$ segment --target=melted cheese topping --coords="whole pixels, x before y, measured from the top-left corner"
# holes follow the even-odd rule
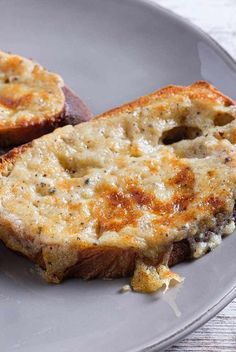
[[[222,102],[214,101],[214,103],[176,95],[167,105],[166,98],[156,100],[149,105],[123,110],[112,114],[109,118],[105,115],[92,121],[75,126],[67,126],[37,140],[10,164],[3,165],[2,174],[0,181],[0,222],[9,221],[14,224],[19,235],[33,237],[35,246],[57,244],[77,249],[93,246],[115,246],[123,248],[134,248],[141,251],[147,258],[155,258],[163,253],[174,242],[210,231],[214,232],[220,222],[230,218],[234,207],[236,176],[236,146],[230,141],[236,132],[235,111],[230,107],[222,106]],[[221,117],[221,123],[226,117],[232,119],[223,125],[215,125],[215,119]],[[184,139],[179,138],[179,130],[174,129],[184,124]],[[229,225],[225,231],[232,232],[234,227]],[[218,239],[211,237],[212,248]],[[161,275],[153,269],[156,276]]]
[[[0,50],[0,128],[4,129],[13,126],[25,126],[29,124],[37,122],[39,123],[43,120],[55,117],[56,118],[62,111],[64,107],[64,95],[62,90],[63,84],[61,77],[44,69],[38,64],[32,61],[19,56],[5,53]]]
[[[122,114],[106,119],[101,118],[75,127],[68,126],[40,139],[34,141],[33,146],[24,152],[17,160],[8,176],[1,179],[1,206],[35,236],[40,234],[40,238],[47,242],[71,241],[121,246],[130,246],[140,248],[163,246],[171,242],[185,238],[187,234],[192,236],[208,225],[214,227],[214,214],[231,212],[233,205],[233,193],[235,185],[235,174],[231,172],[235,162],[235,147],[226,140],[219,141],[211,136],[197,138],[193,141],[184,141],[172,146],[166,146],[160,143],[162,132],[177,124],[174,119],[160,119],[155,113],[155,106],[151,111],[144,110],[128,114]],[[178,157],[180,153],[194,153],[193,157]],[[225,164],[225,160],[230,154],[231,161]],[[208,125],[213,120],[209,117]],[[181,143],[185,143],[182,151]]]
[[[164,265],[160,265],[157,267],[147,265],[142,262],[138,262],[131,282],[132,287],[134,291],[145,293],[153,293],[162,288],[164,288],[164,294],[168,290],[170,286],[174,285],[183,281],[183,279],[177,274],[171,271],[168,267]]]

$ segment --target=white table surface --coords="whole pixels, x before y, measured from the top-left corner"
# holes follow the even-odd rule
[[[236,61],[236,0],[153,0],[157,3],[181,15],[197,25],[209,34],[225,48]],[[236,352],[236,298],[232,303],[227,306],[223,311],[201,328],[196,331],[183,340],[167,350],[169,352],[199,352]]]

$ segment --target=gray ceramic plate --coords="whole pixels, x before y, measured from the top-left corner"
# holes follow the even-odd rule
[[[0,45],[2,49],[12,51],[38,60],[48,67],[61,73],[68,84],[78,92],[94,113],[98,113],[167,84],[188,84],[196,80],[203,79],[210,81],[226,93],[236,98],[236,66],[230,57],[206,35],[177,17],[154,5],[145,1],[81,0],[64,1],[60,0],[40,1],[34,0],[0,0]],[[163,297],[127,293],[123,295],[117,292],[127,280],[83,282],[79,280],[71,280],[57,286],[46,284],[36,273],[34,267],[25,259],[1,247],[0,252],[0,337],[1,351],[34,352],[98,352],[102,351],[117,352],[157,351],[172,344],[202,324],[220,310],[235,296],[236,272],[236,236],[233,235],[225,239],[221,247],[203,258],[190,264],[181,264],[175,269],[186,278],[184,284],[170,291]]]

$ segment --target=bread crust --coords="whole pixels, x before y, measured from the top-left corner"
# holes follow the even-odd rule
[[[78,255],[79,260],[76,264],[67,270],[65,277],[77,277],[85,279],[104,278],[117,278],[131,276],[133,275],[135,268],[136,261],[139,259],[145,260],[142,253],[140,253],[133,249],[110,248],[108,247],[100,248],[83,249]],[[179,241],[181,242],[174,243],[168,259],[168,266],[172,267],[177,264],[186,260],[190,257],[190,247],[187,241]],[[160,262],[160,258],[156,258],[151,263],[149,259],[147,263],[156,267]]]
[[[133,274],[135,267],[135,263],[137,259],[147,260],[143,252],[134,248],[123,248],[103,246],[91,246],[87,247],[82,245],[77,249],[68,246],[63,253],[63,257],[72,257],[67,262],[66,271],[60,271],[50,270],[50,266],[51,256],[50,251],[54,253],[53,255],[58,256],[56,260],[60,260],[60,251],[57,245],[41,243],[39,238],[37,244],[31,233],[23,233],[18,229],[13,226],[11,222],[4,222],[1,220],[0,225],[1,237],[6,246],[28,257],[46,270],[46,278],[51,282],[59,282],[66,277],[80,277],[85,279],[98,278],[113,278],[129,276]],[[196,96],[205,102],[217,101],[225,106],[234,105],[234,101],[225,96],[208,83],[200,81],[188,87],[169,86],[132,102],[111,110],[95,118],[95,119],[108,118],[114,114],[118,114],[128,110],[132,110],[140,106],[145,106],[154,100],[166,97],[178,93],[188,94],[193,97]],[[171,266],[190,258],[190,246],[188,240],[183,240],[174,243],[167,263]],[[9,168],[28,148],[32,148],[30,143],[14,149],[0,159],[0,170],[2,174],[7,174]],[[64,113],[63,117],[65,122],[73,123],[78,120],[71,114]],[[85,106],[80,104],[82,119],[89,119],[89,114]],[[160,261],[160,255],[150,261],[150,257],[148,260],[150,265],[157,265]],[[69,94],[66,91],[65,95]],[[71,97],[68,101],[74,98]]]
[[[107,118],[112,115],[121,113],[127,110],[131,111],[136,108],[140,107],[144,107],[156,100],[170,97],[175,94],[181,94],[185,95],[187,94],[192,98],[197,98],[207,103],[218,102],[225,106],[235,105],[235,101],[229,97],[220,92],[212,85],[205,81],[198,81],[187,87],[182,86],[170,85],[163,88],[155,91],[149,95],[143,96],[133,101],[127,103],[119,107],[114,108],[106,112],[95,117],[95,119],[103,118]]]
[[[57,273],[57,275],[49,270],[48,266],[48,262],[50,263],[51,258],[47,256],[43,249],[45,248],[43,243],[39,243],[39,249],[36,249],[33,238],[29,235],[15,232],[15,229],[8,223],[1,223],[0,228],[3,234],[2,239],[3,243],[9,248],[27,257],[32,261],[36,263],[43,269],[48,271],[43,275],[48,282],[57,283],[66,278],[74,277],[81,278],[86,280],[99,278],[112,279],[132,276],[134,272],[137,259],[146,260],[149,265],[157,266],[162,261],[159,257],[152,260],[145,258],[142,252],[138,251],[133,248],[124,249],[116,247],[99,246],[99,247],[80,248],[75,254],[76,258],[75,262],[70,266],[68,266],[65,272]],[[168,265],[171,267],[190,258],[190,247],[187,239],[173,244],[168,260]],[[58,251],[57,245],[54,249],[52,244],[49,248]],[[70,256],[70,248],[68,248],[68,253]]]

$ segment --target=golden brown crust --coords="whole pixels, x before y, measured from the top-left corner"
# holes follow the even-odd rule
[[[1,156],[0,157],[0,168],[2,175],[8,174],[9,171],[14,164],[18,157],[22,155],[24,152],[25,151],[31,147],[31,143],[28,143],[23,145],[12,149],[5,154]]]
[[[52,120],[50,121],[46,121],[43,123],[36,124],[25,126],[9,127],[11,128],[5,129],[1,129],[0,132],[0,147],[4,148],[17,146],[26,143],[47,133],[52,132],[55,127],[56,129],[56,123],[55,126]]]
[[[119,107],[114,108],[102,114],[97,116],[96,119],[101,118],[112,116],[114,113],[117,114],[121,113],[126,110],[131,111],[136,108],[140,107],[144,107],[148,105],[152,102],[158,99],[164,99],[172,95],[177,94],[189,95],[189,97],[201,99],[202,101],[209,102],[214,102],[218,101],[225,106],[235,105],[235,101],[218,91],[214,86],[205,81],[198,81],[187,87],[173,85],[167,86],[148,95],[139,98],[131,102],[125,104]]]

